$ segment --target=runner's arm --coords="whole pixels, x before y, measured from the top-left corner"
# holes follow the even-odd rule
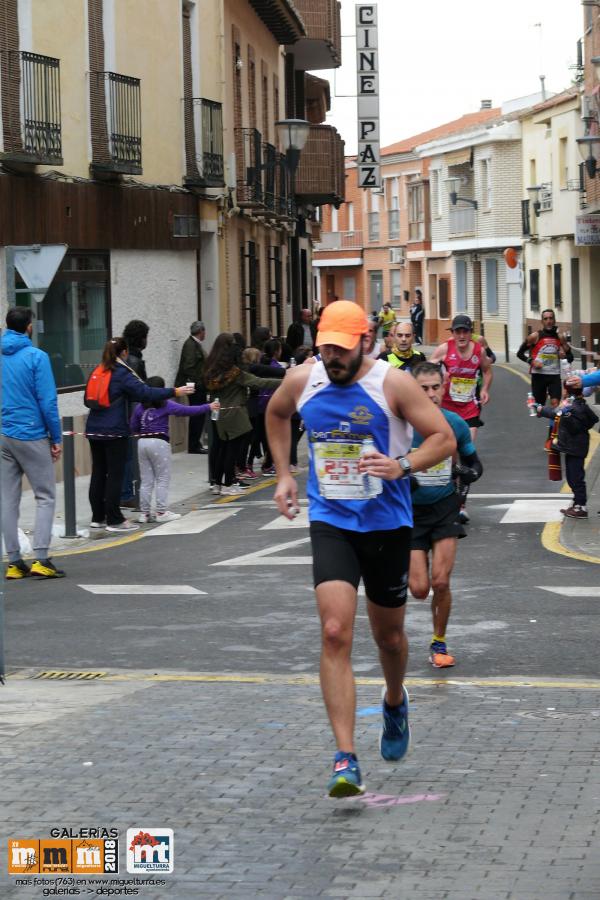
[[[531,348],[537,341],[537,332],[532,332],[522,343],[517,352],[517,357],[527,364],[531,364]],[[535,338],[535,340],[531,339]]]
[[[274,498],[280,513],[290,520],[294,518],[298,505],[297,483],[289,471],[289,466],[291,443],[291,418],[296,409],[296,405],[305,384],[311,374],[310,367],[301,366],[287,372],[286,376],[271,398],[266,409],[265,418],[268,441],[278,478],[278,482]]]
[[[425,395],[415,380],[411,376],[396,370],[390,370],[386,380],[393,392],[391,408],[395,414],[407,420],[423,438],[423,442],[417,449],[411,450],[407,457],[413,471],[425,470],[452,455],[456,449],[456,442],[452,429],[441,412]],[[386,398],[390,397],[384,386]],[[396,464],[401,475],[401,469],[398,462]]]
[[[444,359],[447,354],[447,343],[442,343],[444,344],[439,345],[431,356],[429,361],[435,363],[440,363]]]
[[[493,380],[492,363],[490,359],[485,354],[482,355],[480,360],[483,382],[480,397],[482,405],[486,405],[489,401],[489,391]]]

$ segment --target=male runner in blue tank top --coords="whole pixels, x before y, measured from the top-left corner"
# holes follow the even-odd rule
[[[297,483],[289,472],[290,418],[297,410],[304,420],[309,446],[309,475],[307,487],[315,589],[322,634],[320,677],[322,693],[337,746],[328,792],[331,797],[351,796],[365,791],[354,748],[355,686],[351,663],[351,650],[359,580],[364,582],[371,629],[378,648],[386,684],[382,694],[383,716],[380,750],[385,760],[396,761],[404,757],[409,747],[408,694],[403,682],[409,648],[404,630],[412,518],[409,477],[411,471],[425,470],[453,453],[456,446],[451,428],[411,376],[363,355],[363,343],[369,327],[363,309],[351,301],[337,301],[327,306],[321,318],[316,341],[322,359],[289,371],[267,407],[267,430],[278,477],[275,499],[281,513],[292,520],[297,508]],[[425,438],[419,448],[411,452],[412,426]]]

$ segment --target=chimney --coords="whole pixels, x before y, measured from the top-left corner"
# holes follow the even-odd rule
[[[492,100],[490,99],[482,99],[481,101],[481,105],[480,109],[483,110],[492,108]]]

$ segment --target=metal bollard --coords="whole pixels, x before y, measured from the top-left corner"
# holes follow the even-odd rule
[[[77,538],[75,475],[75,463],[73,426],[73,417],[63,417],[62,421],[63,427],[63,432],[70,432],[70,434],[63,434],[63,482],[64,498],[65,538]]]
[[[584,352],[581,355],[581,367],[583,370],[587,369],[587,354]],[[586,340],[585,335],[581,335],[581,346],[582,350],[586,352]]]
[[[504,335],[505,357],[505,362],[508,363],[510,358],[509,351],[508,329],[508,325],[504,323]]]

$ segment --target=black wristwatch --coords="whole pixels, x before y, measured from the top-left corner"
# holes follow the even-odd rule
[[[401,478],[405,478],[411,475],[412,469],[410,461],[404,456],[399,456],[395,458],[399,463],[402,471]]]

